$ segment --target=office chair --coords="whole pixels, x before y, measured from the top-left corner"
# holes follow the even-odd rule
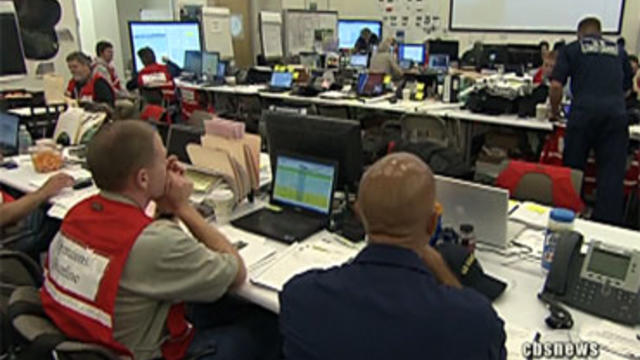
[[[416,143],[428,140],[439,144],[446,147],[451,146],[455,144],[454,138],[448,129],[445,121],[438,117],[428,115],[406,114],[400,120],[402,135],[402,139],[407,142]]]

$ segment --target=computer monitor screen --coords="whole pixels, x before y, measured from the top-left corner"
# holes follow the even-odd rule
[[[358,81],[357,94],[365,96],[374,96],[382,94],[383,90],[383,78],[384,74],[372,73],[367,74],[360,74]]]
[[[219,77],[223,77],[226,76],[227,71],[227,67],[228,63],[225,61],[219,61],[218,66],[217,76]]]
[[[219,66],[219,53],[215,52],[202,52],[202,73],[208,76],[213,77],[218,76]]]
[[[183,71],[190,74],[196,75],[198,76],[202,74],[203,68],[203,64],[202,62],[203,58],[203,54],[199,51],[190,51],[185,51],[184,58],[184,64]]]
[[[434,70],[443,71],[447,71],[449,67],[449,57],[448,55],[440,54],[431,54],[429,58],[429,68]]]
[[[399,44],[399,59],[402,63],[402,61],[411,61],[416,64],[424,65],[425,61],[425,52],[426,52],[424,44]]]
[[[362,30],[368,27],[378,38],[381,42],[382,36],[382,24],[380,21],[372,20],[338,20],[338,40],[340,49],[353,49]]]
[[[350,58],[350,66],[357,68],[364,68],[368,67],[368,55],[364,54],[352,54]]]
[[[13,2],[0,2],[0,32],[2,39],[0,42],[0,77],[9,76],[23,75],[27,73],[22,44],[15,11],[13,6]]]
[[[271,87],[280,88],[290,88],[292,84],[293,76],[293,74],[289,72],[273,72],[272,75],[271,79],[270,84]]]
[[[185,22],[149,22],[129,21],[129,28],[131,47],[136,71],[140,71],[143,67],[143,65],[136,55],[139,49],[145,47],[149,47],[154,51],[158,63],[164,55],[183,69],[184,66],[185,52],[189,50],[201,51],[200,28],[199,22],[195,21]]]
[[[204,130],[200,128],[184,125],[172,125],[169,129],[167,144],[167,151],[169,155],[176,155],[181,162],[191,164],[190,159],[186,150],[187,145],[191,143],[197,144],[201,144],[201,138],[204,132]]]
[[[297,113],[293,113],[273,111],[266,111],[263,116],[267,130],[267,136],[272,164],[276,164],[276,153],[291,153],[335,161],[339,164],[338,177],[338,187],[343,189],[346,185],[351,189],[355,189],[361,177],[363,166],[363,156],[360,124],[357,122],[318,116],[308,116]]]
[[[457,41],[429,40],[429,54],[445,54],[449,56],[450,61],[459,61],[459,42]]]
[[[0,112],[0,147],[7,148],[17,148],[18,144],[18,139],[19,117],[4,112]]]
[[[325,214],[330,214],[332,194],[334,190],[334,186],[336,174],[336,167],[325,163],[306,160],[290,156],[277,155],[275,176],[272,199],[276,202],[278,202],[303,208]]]

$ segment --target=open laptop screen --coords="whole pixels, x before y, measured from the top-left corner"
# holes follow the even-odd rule
[[[18,139],[19,117],[4,112],[0,112],[0,147],[5,148],[17,148],[18,144]]]
[[[365,68],[368,66],[368,55],[364,54],[355,54],[350,56],[350,64],[352,67]]]
[[[336,166],[299,159],[283,155],[278,155],[273,192],[273,200],[282,203],[303,208],[327,215],[330,213],[331,202],[336,172]]]
[[[273,72],[272,75],[270,85],[275,88],[290,88],[292,83],[293,78],[293,74],[289,72]]]

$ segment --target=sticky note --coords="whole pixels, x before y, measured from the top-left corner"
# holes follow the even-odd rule
[[[415,96],[415,99],[419,101],[423,100],[424,98],[424,93],[422,92],[417,92]]]
[[[390,84],[392,79],[390,75],[385,75],[383,82],[385,84]]]
[[[541,215],[544,214],[549,211],[549,208],[544,206],[539,205],[537,204],[529,203],[524,207],[528,210],[536,213]]]
[[[416,84],[416,90],[419,91],[423,91],[425,87],[425,84],[420,82]]]

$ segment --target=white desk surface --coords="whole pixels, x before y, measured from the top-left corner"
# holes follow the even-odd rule
[[[445,110],[432,112],[433,115],[458,119],[471,122],[495,125],[500,125],[536,130],[553,131],[553,124],[549,122],[538,121],[534,118],[519,118],[516,114],[502,115],[490,115],[473,113],[468,110],[457,109],[455,110]]]
[[[31,108],[29,107],[22,107],[24,108],[19,108],[9,109],[8,112],[15,115],[22,117],[27,117],[32,116]],[[47,107],[34,107],[33,110],[33,115],[43,115],[47,113]],[[60,106],[64,104],[60,104],[58,105],[51,105],[52,111],[52,112],[56,112],[55,111],[56,106]]]

